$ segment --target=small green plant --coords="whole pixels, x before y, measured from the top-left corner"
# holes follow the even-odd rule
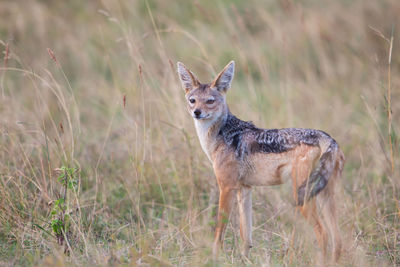
[[[63,166],[59,169],[61,172],[61,173],[58,178],[58,181],[65,186],[66,189],[75,189],[77,185],[77,180],[75,176],[75,174],[77,171],[77,169],[75,168],[71,168],[64,166]]]
[[[69,215],[67,211],[68,206],[67,200],[68,190],[73,190],[75,191],[78,184],[78,180],[76,176],[77,170],[76,168],[71,168],[66,166],[62,166],[62,167],[56,170],[60,172],[60,174],[57,179],[61,183],[63,187],[63,196],[54,201],[52,210],[50,214],[51,218],[50,226],[57,239],[58,245],[63,245],[65,240],[70,232]],[[66,243],[64,252],[68,252],[68,246]]]

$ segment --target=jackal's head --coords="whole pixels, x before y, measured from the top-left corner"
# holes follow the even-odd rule
[[[225,95],[230,86],[234,75],[234,70],[235,64],[232,60],[216,77],[213,82],[204,84],[200,83],[194,74],[180,62],[177,63],[177,68],[181,83],[184,90],[187,101],[188,110],[193,117],[198,120],[209,120],[216,121],[228,112]]]

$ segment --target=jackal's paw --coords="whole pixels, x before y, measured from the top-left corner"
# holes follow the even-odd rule
[[[249,265],[253,265],[253,263],[249,258],[247,254],[247,256],[243,254],[241,254],[241,262],[244,264]]]
[[[219,246],[218,242],[214,242],[213,245],[212,250],[213,260],[216,261],[218,257],[219,248],[220,244]]]

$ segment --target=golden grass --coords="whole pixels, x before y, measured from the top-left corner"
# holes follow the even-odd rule
[[[4,51],[0,75],[0,265],[131,265],[140,264],[161,265],[211,265],[211,248],[217,189],[211,166],[199,146],[191,118],[186,112],[185,101],[175,70],[175,62],[179,60],[194,70],[202,81],[210,80],[232,58],[237,64],[236,76],[228,96],[231,111],[243,119],[252,121],[263,128],[297,127],[321,129],[331,134],[341,145],[347,160],[339,194],[340,224],[346,243],[340,266],[381,265],[396,266],[400,264],[399,189],[399,140],[397,136],[400,111],[399,44],[398,40],[400,3],[394,0],[374,1],[266,1],[186,1],[179,3],[158,0],[140,1],[31,1],[5,1],[0,11],[0,51]],[[274,266],[311,266],[318,262],[318,249],[310,228],[294,212],[289,186],[257,188],[254,195],[254,246],[250,259],[255,265]],[[55,201],[63,196],[65,188],[56,178],[60,175],[56,170],[63,166],[75,167],[78,186],[67,191],[65,213],[70,217],[66,243],[59,245],[50,226]],[[220,257],[220,265],[241,265],[237,221],[234,215],[227,232],[225,252]],[[388,52],[391,51],[391,71],[388,78]],[[394,41],[390,47],[392,24]]]

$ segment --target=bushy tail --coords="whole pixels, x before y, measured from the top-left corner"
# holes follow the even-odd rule
[[[297,205],[302,206],[306,200],[308,200],[315,196],[324,189],[327,184],[329,179],[333,176],[334,173],[338,155],[343,159],[337,163],[341,166],[336,166],[340,172],[343,166],[344,157],[337,144],[335,140],[330,137],[325,137],[321,140],[325,142],[327,141],[329,142],[327,147],[320,158],[318,164],[315,168],[311,173],[309,179],[304,182],[298,189],[298,194]]]

